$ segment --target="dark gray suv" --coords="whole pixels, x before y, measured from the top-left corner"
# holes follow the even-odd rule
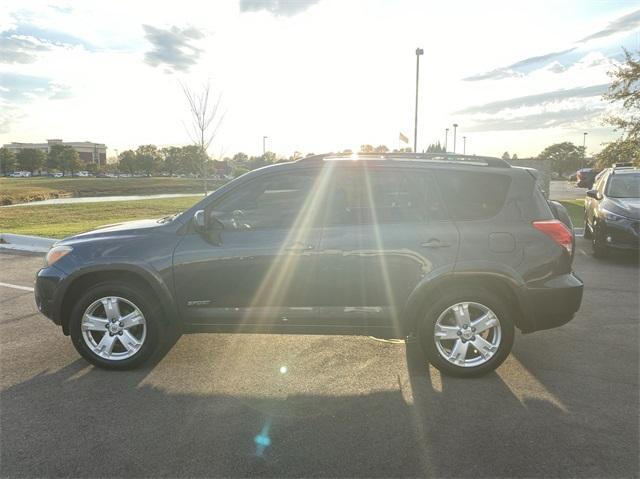
[[[549,203],[542,194],[533,170],[513,167],[499,159],[473,156],[389,154],[345,156],[323,155],[257,169],[223,186],[187,211],[167,218],[112,225],[60,241],[47,253],[46,266],[37,273],[35,296],[39,309],[69,335],[80,354],[96,366],[122,370],[140,365],[174,332],[258,332],[313,334],[361,334],[400,338],[416,335],[432,364],[445,373],[467,377],[494,370],[509,354],[514,340],[514,328],[530,332],[561,326],[572,318],[581,304],[583,284],[572,272],[574,233],[560,206]]]

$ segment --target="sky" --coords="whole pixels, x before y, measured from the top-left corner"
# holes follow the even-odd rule
[[[182,145],[191,143],[187,128],[190,118],[181,83],[197,90],[209,81],[214,98],[220,98],[221,125],[208,153],[214,157],[231,156],[240,150],[251,155],[261,154],[264,135],[267,149],[285,157],[296,151],[317,153],[357,148],[364,143],[398,148],[400,131],[413,142],[417,46],[424,50],[420,63],[418,149],[425,149],[430,142],[445,142],[445,129],[449,127],[448,147],[453,148],[453,124],[457,122],[457,152],[466,136],[466,153],[500,156],[505,150],[523,157],[535,155],[552,143],[569,140],[581,146],[586,131],[588,155],[619,136],[602,119],[616,108],[602,99],[610,80],[607,73],[623,60],[623,49],[640,50],[640,1],[537,1],[230,0],[192,2],[124,1],[3,1],[0,6],[0,142],[43,142],[49,138],[107,143],[110,155],[143,144]]]

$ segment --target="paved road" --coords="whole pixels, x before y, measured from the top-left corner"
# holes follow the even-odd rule
[[[550,188],[549,197],[553,200],[559,200],[584,199],[587,189],[585,188],[580,188],[575,186],[575,182],[571,182],[564,180],[550,181]]]
[[[579,238],[576,269],[586,282],[584,304],[577,318],[560,329],[517,337],[513,354],[497,372],[476,380],[447,379],[428,366],[414,344],[390,343],[363,337],[256,335],[192,335],[181,338],[161,361],[142,370],[118,374],[97,370],[78,357],[67,338],[36,311],[31,292],[0,286],[0,400],[1,477],[116,477],[305,476],[572,477],[638,477],[639,273],[636,256],[597,261],[588,254],[588,243]],[[42,257],[0,254],[0,282],[29,286]]]

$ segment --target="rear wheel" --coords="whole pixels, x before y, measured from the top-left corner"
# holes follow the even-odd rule
[[[431,364],[446,374],[464,377],[471,377],[485,374],[497,368],[506,358],[510,352],[514,341],[514,328],[506,302],[490,291],[472,288],[446,294],[435,302],[425,313],[419,328],[419,337],[421,345]]]
[[[132,369],[144,363],[159,345],[161,320],[160,313],[149,294],[140,288],[116,283],[102,283],[91,288],[79,298],[73,310],[70,322],[70,333],[74,346],[83,357],[96,366],[108,369]]]

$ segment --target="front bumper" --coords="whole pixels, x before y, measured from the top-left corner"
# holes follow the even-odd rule
[[[627,250],[640,250],[640,220],[635,220],[626,218],[616,221],[601,221],[599,234],[602,236],[603,243],[612,248]]]
[[[561,326],[569,322],[580,308],[583,292],[583,282],[573,273],[569,273],[538,283],[528,285],[521,290],[523,306],[528,312],[529,319],[527,327],[523,329],[524,333],[549,329]]]
[[[53,266],[42,268],[37,272],[34,292],[36,304],[40,312],[49,318],[57,325],[61,325],[61,319],[59,314],[60,306],[60,299],[56,293],[58,292],[60,283],[64,280],[66,274]]]

